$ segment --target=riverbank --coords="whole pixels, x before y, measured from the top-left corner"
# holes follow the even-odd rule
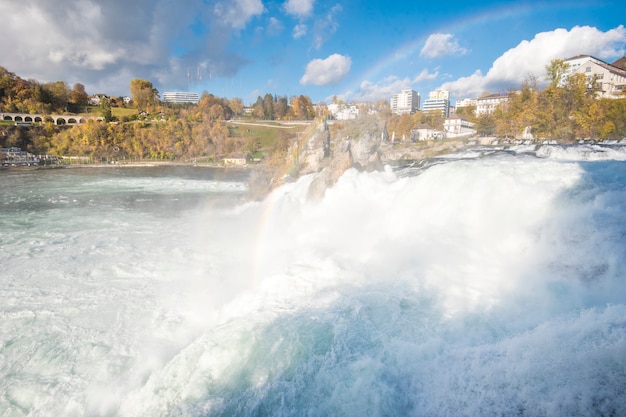
[[[261,166],[261,164],[235,165],[227,165],[216,163],[171,162],[164,162],[149,161],[141,162],[104,163],[81,163],[46,165],[18,166],[4,166],[0,167],[0,172],[6,171],[29,170],[67,169],[88,169],[123,168],[168,167],[192,167],[231,170],[236,171],[252,170]]]

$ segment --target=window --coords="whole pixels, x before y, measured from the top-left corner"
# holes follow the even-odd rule
[[[587,66],[585,72],[591,72],[591,67],[589,66],[588,68]]]

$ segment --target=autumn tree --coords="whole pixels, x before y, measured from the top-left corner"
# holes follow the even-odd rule
[[[387,129],[389,133],[390,137],[395,137],[396,139],[405,138],[411,138],[411,132],[417,125],[421,123],[420,115],[414,114],[403,114],[399,115],[393,114],[388,117],[387,122]]]
[[[84,84],[79,83],[75,83],[70,94],[70,102],[74,104],[82,106],[88,104],[89,99],[89,95],[86,93]]]
[[[256,102],[253,104],[252,109],[252,116],[257,119],[263,119],[265,114],[264,109],[264,104],[263,100],[261,96],[258,96]]]
[[[308,120],[315,118],[315,113],[312,102],[308,96],[300,95],[291,97],[291,106],[295,119]]]
[[[419,119],[419,123],[426,124],[435,129],[442,131],[444,126],[444,122],[445,118],[442,111],[436,110],[431,110],[429,111],[422,111],[417,113]]]
[[[476,106],[474,105],[469,105],[467,106],[461,107],[457,107],[455,112],[457,115],[465,117],[468,121],[475,122],[476,118]]]
[[[570,65],[561,59],[553,59],[550,64],[546,66],[546,80],[550,82],[548,88],[554,88],[558,86],[562,82],[565,75],[569,69]]]
[[[150,81],[141,79],[134,79],[130,81],[130,90],[133,101],[140,111],[146,111],[152,108],[156,103],[158,96],[158,91],[155,89]]]
[[[289,109],[289,105],[288,100],[286,96],[282,96],[275,99],[275,100],[273,108],[274,108],[274,118],[280,120],[285,118],[288,113]]]
[[[49,102],[51,105],[53,111],[62,112],[66,110],[69,102],[70,95],[70,91],[69,87],[66,82],[61,81],[57,81],[44,84],[44,89],[49,95]]]
[[[229,106],[231,109],[234,115],[241,115],[243,112],[244,106],[243,101],[239,98],[232,98],[229,102]]]
[[[10,103],[14,92],[14,87],[16,83],[18,77],[13,73],[9,71],[4,67],[0,66],[0,104]]]
[[[494,134],[496,130],[496,122],[493,115],[489,114],[482,114],[477,117],[477,119],[475,127],[477,132],[480,136],[490,136]]]

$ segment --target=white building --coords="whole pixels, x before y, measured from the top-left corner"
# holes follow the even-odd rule
[[[411,89],[406,89],[398,93],[393,95],[390,101],[391,111],[396,114],[410,114],[414,113],[419,110],[420,104],[420,94],[415,91]]]
[[[565,79],[571,75],[578,73],[585,75],[586,79],[589,84],[588,87],[592,87],[591,82],[595,81],[600,90],[598,93],[600,97],[609,98],[616,98],[621,97],[626,85],[626,70],[605,62],[589,55],[581,55],[564,60],[569,66],[568,70],[563,76],[561,83],[564,83]]]
[[[232,154],[222,159],[225,166],[243,166],[247,165],[251,158],[249,154],[242,152]]]
[[[476,99],[476,115],[479,116],[485,114],[493,114],[497,106],[504,102],[508,101],[508,96],[500,94],[490,94]]]
[[[443,139],[444,136],[442,132],[437,130],[426,124],[422,124],[411,130],[411,141],[417,141],[436,140]]]
[[[454,115],[444,120],[444,131],[449,139],[450,138],[464,136],[470,136],[476,133],[474,128],[475,124],[469,121],[465,118],[458,115]]]
[[[440,89],[436,89],[438,90],[431,91],[429,94],[429,99],[436,100],[448,100],[449,102],[449,91]]]
[[[163,101],[169,103],[190,103],[197,104],[199,101],[199,96],[197,93],[189,92],[163,92]]]
[[[448,117],[450,109],[449,108],[449,101],[444,99],[428,99],[423,102],[422,111],[437,111],[441,112],[444,117]]]
[[[353,104],[351,105],[333,103],[327,106],[329,111],[332,115],[334,119],[339,120],[347,120],[356,119],[359,114],[359,110],[357,106]]]
[[[463,98],[465,99],[457,100],[456,103],[456,108],[458,109],[471,106],[476,107],[477,105],[477,99],[473,98]]]
[[[100,105],[100,104],[103,99],[109,99],[109,97],[107,95],[103,94],[98,94],[91,96],[89,99],[89,104],[92,105]]]
[[[448,117],[450,113],[450,109],[449,92],[446,90],[435,90],[429,93],[429,99],[425,100],[422,107],[422,111],[440,111],[444,117]]]

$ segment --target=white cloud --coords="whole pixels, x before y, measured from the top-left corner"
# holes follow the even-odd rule
[[[439,72],[430,73],[427,69],[423,69],[419,74],[412,78],[408,77],[403,78],[399,78],[395,76],[390,76],[376,83],[368,81],[363,81],[356,92],[347,93],[343,94],[354,100],[374,102],[382,99],[388,99],[394,94],[404,89],[412,88],[415,89],[415,84],[424,81],[428,81],[438,78]]]
[[[314,44],[315,48],[319,50],[326,41],[336,32],[339,27],[335,17],[338,13],[342,11],[341,5],[335,5],[324,18],[320,19],[315,22],[313,31],[314,33]]]
[[[461,47],[452,34],[435,33],[430,35],[426,41],[424,46],[420,52],[420,55],[429,58],[433,58],[448,55],[463,55],[467,53],[467,49]]]
[[[423,81],[433,80],[437,78],[439,74],[438,71],[434,73],[429,73],[428,69],[423,69],[412,81],[412,83],[417,83]]]
[[[352,94],[352,99],[358,101],[365,101],[374,102],[383,99],[389,99],[394,94],[404,89],[412,88],[412,80],[407,77],[400,79],[394,76],[390,76],[376,83],[371,82],[366,80],[361,83],[358,91]]]
[[[236,29],[240,29],[244,28],[251,18],[255,16],[263,13],[264,9],[263,3],[259,0],[229,0],[231,1],[219,2],[214,6],[215,14],[220,18],[224,19],[224,22]]]
[[[289,14],[294,15],[298,17],[306,17],[312,13],[313,7],[315,0],[287,0],[284,4],[285,11]]]
[[[307,31],[307,25],[302,23],[300,23],[295,26],[293,30],[293,37],[294,39],[298,39],[306,35]]]
[[[227,49],[234,32],[241,30],[255,17],[265,12],[262,0],[188,0],[184,7],[168,0],[109,0],[105,2],[94,0],[28,0],[17,14],[13,2],[0,1],[0,14],[3,18],[0,28],[0,38],[6,47],[1,51],[7,69],[24,78],[31,78],[44,82],[62,80],[71,85],[77,82],[83,83],[89,93],[102,92],[113,94],[128,94],[130,80],[137,77],[160,81],[165,88],[183,87],[187,84],[186,69],[204,64],[209,56],[215,73],[232,74],[247,61]],[[200,24],[208,29],[203,36],[189,42],[191,27]],[[176,59],[169,59],[175,50]]]
[[[338,54],[334,54],[325,59],[317,59],[310,61],[307,65],[305,73],[301,79],[299,84],[306,85],[310,84],[315,85],[327,85],[336,83],[343,79],[348,73],[351,67],[351,58],[349,57]]]
[[[583,26],[575,26],[571,30],[559,29],[552,31],[539,33],[530,41],[525,40],[515,47],[507,51],[494,62],[485,76],[479,70],[469,76],[454,81],[443,83],[442,88],[450,91],[453,96],[460,97],[475,97],[485,92],[497,92],[512,88],[519,88],[529,74],[536,76],[540,82],[545,78],[545,67],[554,59],[564,59],[581,54],[587,54],[603,59],[620,57],[624,55],[624,44],[626,40],[626,29],[621,25],[604,33],[595,27]]]
[[[283,31],[284,27],[281,21],[274,17],[271,17],[268,24],[267,29],[267,33],[271,36],[277,36]]]

